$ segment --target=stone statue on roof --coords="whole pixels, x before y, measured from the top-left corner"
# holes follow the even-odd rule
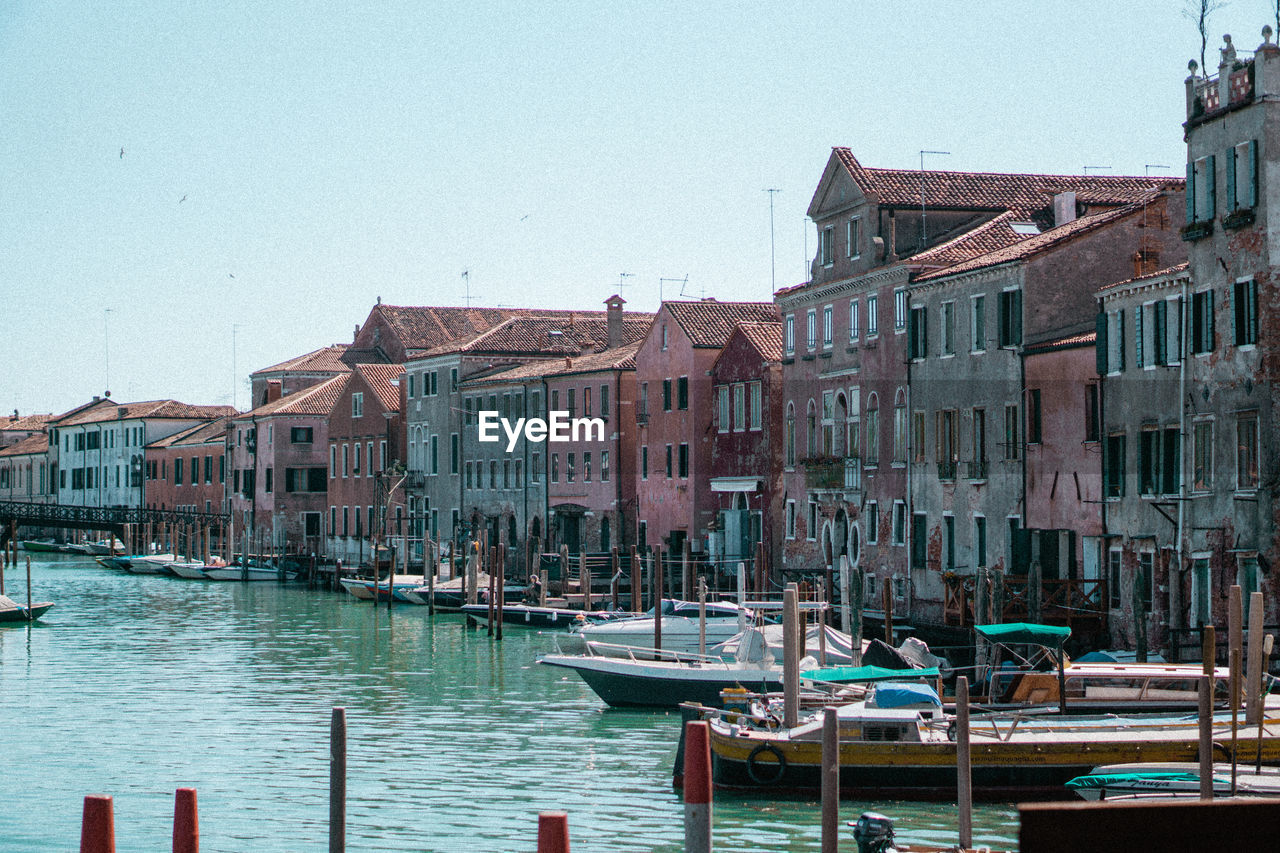
[[[1220,48],[1221,60],[1221,65],[1233,65],[1236,60],[1236,51],[1232,43],[1230,34],[1224,34],[1223,39],[1225,43],[1224,47]]]

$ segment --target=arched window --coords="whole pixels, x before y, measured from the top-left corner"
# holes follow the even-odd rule
[[[864,450],[866,463],[870,465],[877,465],[879,454],[879,433],[878,396],[873,392],[868,397],[866,415],[866,440]]]
[[[806,452],[809,457],[814,457],[819,456],[821,451],[818,446],[817,421],[817,408],[814,399],[809,399],[807,410],[806,431]]]
[[[789,402],[787,406],[784,435],[785,455],[785,464],[790,467],[795,465],[795,408],[793,403]]]
[[[898,388],[895,397],[893,430],[894,447],[893,462],[905,463],[907,459],[907,410],[905,393],[904,389]]]
[[[838,428],[834,432],[834,438],[833,455],[840,457],[846,456],[848,447],[844,426],[847,419],[847,402],[843,392],[837,392],[835,399],[835,409],[834,418]]]

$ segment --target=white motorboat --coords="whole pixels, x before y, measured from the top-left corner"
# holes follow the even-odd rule
[[[655,619],[651,610],[648,614],[572,627],[570,636],[579,637],[582,644],[593,642],[604,644],[609,648],[628,647],[651,649],[655,646]],[[700,620],[698,603],[664,598],[662,602],[661,629],[661,649],[665,651],[700,653]],[[756,621],[754,611],[731,602],[708,602],[705,606],[705,643],[707,649],[727,641]],[[574,650],[569,643],[569,651],[584,651],[584,646]]]
[[[1106,765],[1095,767],[1091,773],[1068,781],[1065,785],[1085,800],[1154,799],[1197,799],[1200,795],[1200,770],[1198,762],[1153,762]],[[1259,771],[1250,763],[1237,767],[1235,795],[1241,797],[1280,797],[1280,767],[1264,767]],[[1214,797],[1231,797],[1232,768],[1229,763],[1215,763],[1212,769]]]
[[[151,554],[131,557],[127,570],[136,574],[165,574],[167,565],[178,560],[176,554],[168,553],[166,554]]]
[[[212,580],[233,581],[247,580],[252,581],[278,581],[282,577],[279,569],[271,567],[250,566],[246,568],[242,566],[230,565],[231,566],[209,567],[204,570],[204,576]]]
[[[206,572],[209,567],[201,561],[180,561],[176,560],[166,565],[167,571],[179,577],[189,579],[208,579]]]

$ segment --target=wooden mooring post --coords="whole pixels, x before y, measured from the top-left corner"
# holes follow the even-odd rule
[[[826,707],[823,712],[821,771],[821,853],[838,853],[839,823],[839,731],[838,712],[835,707]]]
[[[638,557],[638,548],[633,545],[630,550],[631,586],[631,612],[636,613],[642,612],[643,608],[641,594],[642,590],[641,577],[641,566]]]
[[[87,795],[84,799],[83,805],[80,853],[115,853],[113,802],[111,796]]]
[[[344,707],[334,707],[331,712],[330,755],[331,759],[330,774],[329,832],[329,853],[345,853],[346,779],[346,716]]]
[[[685,821],[685,853],[710,853],[712,846],[712,828],[713,786],[711,770],[711,756],[708,722],[692,720],[685,723],[684,765],[683,770],[683,790]]]
[[[199,843],[197,793],[195,788],[178,788],[175,793],[175,801],[172,843],[172,853],[198,853]]]
[[[538,824],[537,853],[569,853],[570,847],[567,813],[562,811],[538,813]]]
[[[966,849],[972,846],[972,785],[968,677],[959,675],[956,684],[956,745],[957,767],[957,797],[959,832],[959,848]]]

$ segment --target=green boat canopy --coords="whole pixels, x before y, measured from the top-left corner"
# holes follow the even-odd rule
[[[1072,633],[1070,627],[1045,625],[1030,623],[1008,623],[974,626],[975,630],[989,640],[1004,643],[1032,643],[1056,648],[1068,639]]]
[[[857,667],[847,666],[801,671],[801,678],[834,683],[861,683],[902,679],[936,678],[941,675],[936,667],[916,669],[891,669],[875,666],[863,666]]]
[[[1199,782],[1199,772],[1173,771],[1151,771],[1145,772],[1102,774],[1092,774],[1074,778],[1064,783],[1067,788],[1078,789],[1103,788],[1121,786],[1126,786],[1147,781]]]

